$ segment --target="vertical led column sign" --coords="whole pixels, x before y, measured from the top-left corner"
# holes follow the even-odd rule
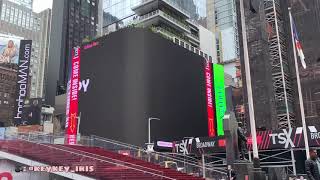
[[[205,81],[206,87],[206,97],[207,107],[208,125],[208,135],[209,137],[213,137],[216,136],[216,132],[214,116],[213,98],[212,83],[212,64],[210,61],[206,60],[205,63],[205,77],[206,83]]]
[[[66,144],[76,144],[77,140],[77,130],[78,110],[78,102],[79,96],[78,98],[79,93],[78,91],[79,87],[80,71],[80,47],[75,47],[72,52],[71,73],[68,84],[67,100],[66,115],[67,113],[66,126],[66,136],[67,134]]]
[[[214,79],[213,77],[214,87],[214,91],[215,107],[216,121],[217,131],[217,135],[220,136],[224,135],[223,119],[226,111],[226,97],[225,88],[224,67],[223,65],[215,64],[214,63],[213,69]]]
[[[23,124],[25,120],[22,119],[24,104],[25,101],[28,95],[29,72],[30,68],[30,63],[32,48],[32,40],[21,40],[20,43],[20,47],[19,54],[17,78],[16,99],[14,113],[14,124],[17,125]],[[5,55],[5,53],[3,53],[2,60],[6,60],[10,61],[6,63],[15,63],[11,61],[15,58],[11,56],[10,57]],[[14,46],[17,47],[17,45],[15,46],[13,40],[9,39],[8,42],[7,49],[9,49],[9,45],[11,41],[13,47]],[[6,52],[6,49],[4,49],[4,52]]]

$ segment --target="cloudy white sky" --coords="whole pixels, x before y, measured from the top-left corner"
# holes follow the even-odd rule
[[[39,12],[48,8],[52,8],[52,1],[54,0],[33,0],[33,9],[35,12]]]

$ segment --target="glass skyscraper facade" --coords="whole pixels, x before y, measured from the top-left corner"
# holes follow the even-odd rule
[[[24,6],[30,9],[32,9],[33,1],[34,0],[7,0],[12,2],[16,3],[15,4]]]
[[[40,29],[40,19],[30,10],[32,9],[24,8],[26,7],[15,3],[10,3],[12,2],[16,2],[11,0],[7,2],[3,1],[1,10],[1,14],[0,17],[2,21],[15,25],[19,27],[22,27],[28,30],[35,31],[39,31]]]
[[[226,73],[230,74],[236,83],[238,81],[237,76],[237,68],[236,61],[240,58],[239,45],[239,38],[238,33],[236,1],[234,0],[214,0],[215,16],[216,30],[215,28],[216,33],[216,37],[218,37],[217,41],[218,57],[219,61],[224,64],[225,69]]]
[[[237,22],[237,18],[235,0],[215,0],[215,10],[216,26],[219,33],[222,33],[217,37],[221,37],[220,41],[223,41],[220,43],[222,46],[222,50],[221,57],[222,61],[227,61],[239,58],[239,49]]]
[[[103,0],[103,24],[104,30],[107,29],[111,31],[124,27],[130,23],[134,19],[135,14],[132,10],[132,8],[146,1],[146,0],[109,0]],[[190,17],[191,20],[197,21],[200,25],[206,26],[206,0],[162,0],[187,13]],[[148,2],[153,0],[147,0]]]

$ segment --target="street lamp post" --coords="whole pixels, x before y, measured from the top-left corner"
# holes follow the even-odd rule
[[[80,134],[80,129],[79,131],[80,126],[81,114],[81,112],[80,112],[78,117],[76,118],[78,119],[77,126],[77,137],[81,137],[79,136]]]
[[[159,118],[149,117],[148,120],[148,143],[150,146],[151,142],[151,121],[154,120],[159,120],[157,121],[161,120]]]

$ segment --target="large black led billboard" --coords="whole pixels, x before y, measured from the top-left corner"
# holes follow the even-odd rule
[[[185,137],[198,137],[208,136],[207,102],[205,75],[205,59],[166,39],[145,29],[124,29],[85,45],[81,48],[80,77],[79,114],[81,114],[80,133],[84,135],[93,134],[134,144],[141,145],[147,142],[148,132],[148,117],[154,117],[161,120],[151,120],[151,140],[176,140]]]

